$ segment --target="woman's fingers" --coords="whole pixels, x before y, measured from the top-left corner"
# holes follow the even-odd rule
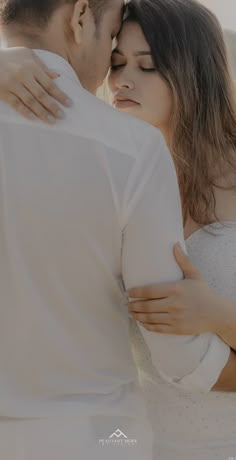
[[[132,312],[141,313],[169,313],[171,309],[171,303],[172,305],[171,299],[167,298],[165,299],[156,300],[138,301],[130,302],[128,305],[129,310],[132,314]]]
[[[174,283],[163,283],[144,286],[138,287],[133,288],[128,291],[128,295],[130,298],[149,299],[159,299],[173,295],[175,295],[179,293],[181,282],[178,282]]]
[[[8,94],[5,98],[5,102],[8,104],[16,111],[24,117],[29,120],[33,120],[37,119],[36,115],[29,109],[26,106],[18,97],[13,94],[9,93]]]
[[[38,102],[35,98],[27,89],[20,85],[16,85],[14,89],[14,94],[10,93],[6,101],[19,113],[29,119],[39,118],[44,122],[49,124],[53,124],[56,122],[56,118],[51,114],[48,111],[43,105]]]
[[[49,77],[44,71],[37,67],[37,71],[34,75],[35,79],[44,91],[54,99],[59,102],[63,105],[67,107],[68,107],[72,106],[73,102],[64,92],[60,90],[58,86],[56,85],[55,80]],[[33,90],[31,92],[34,94]]]
[[[170,334],[181,335],[181,332],[176,330],[174,331],[171,325],[163,324],[158,324],[160,325],[154,324],[143,323],[141,326],[142,326],[147,330],[151,332],[159,333],[164,334]]]
[[[47,67],[47,65],[33,52],[32,51],[33,60],[34,58],[34,63],[35,63],[51,78],[56,78],[60,76],[60,74]]]
[[[54,80],[60,75],[47,67],[37,56],[33,51],[25,48],[12,48],[14,49],[1,50],[0,62],[1,66],[0,85],[0,99],[11,105],[19,113],[28,119],[33,119],[33,115],[47,123],[53,123],[58,119],[63,118],[63,111],[60,105],[61,104],[67,107],[71,106],[72,102],[63,91],[59,89]]]
[[[46,112],[47,114],[52,116],[58,119],[62,119],[65,115],[64,112],[56,102],[40,84],[36,81],[32,79],[27,85],[27,89],[31,96],[26,100],[26,104],[28,108],[30,108],[38,117],[38,110],[40,105],[42,112],[42,114]],[[42,119],[42,116],[39,117]]]
[[[150,324],[162,324],[171,325],[173,321],[172,322],[172,318],[169,314],[165,313],[157,313],[159,314],[153,313],[146,314],[142,313],[133,313],[133,315],[132,315],[138,322]]]

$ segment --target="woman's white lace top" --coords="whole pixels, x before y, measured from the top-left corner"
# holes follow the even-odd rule
[[[156,446],[162,454],[160,460],[172,457],[165,454],[165,450],[171,452],[177,458],[208,460],[211,451],[212,458],[227,460],[229,456],[236,458],[236,393],[227,392],[192,393],[177,389],[169,384],[162,381],[152,365],[149,352],[143,340],[135,321],[131,319],[130,326],[134,358],[139,369],[140,378],[146,398],[150,417],[153,425]],[[236,222],[225,222],[224,226],[217,223],[207,226],[197,231],[186,240],[188,253],[193,263],[199,268],[211,287],[221,295],[235,300],[236,309]]]

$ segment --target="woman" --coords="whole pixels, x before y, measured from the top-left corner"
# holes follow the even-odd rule
[[[220,335],[232,348],[236,350],[236,286],[235,279],[236,255],[236,117],[233,99],[232,84],[221,29],[215,17],[204,7],[192,0],[131,0],[129,7],[129,12],[119,36],[118,45],[114,51],[108,82],[114,107],[151,123],[162,131],[174,159],[178,175],[182,201],[186,242],[190,258],[196,267],[184,255],[179,248],[175,246],[175,255],[186,276],[185,280],[174,285],[160,285],[132,290],[130,297],[145,298],[149,300],[131,302],[129,308],[134,318],[155,332],[174,334],[198,334],[212,331]],[[152,370],[150,358],[134,321],[132,329],[135,356],[139,366],[155,383],[142,380],[147,397],[150,415],[156,436],[156,458],[163,460],[181,459],[202,460],[225,459],[236,456],[235,426],[236,422],[236,397],[234,393],[189,394],[165,383]],[[16,98],[21,93],[20,83],[14,88],[7,82],[4,89],[0,82],[2,89],[0,96],[6,100],[11,92]],[[21,76],[25,87],[30,88],[38,74],[38,63],[33,63],[33,73],[27,66],[27,81]],[[52,100],[44,101],[43,106],[32,107],[35,113],[51,107]],[[40,68],[40,81],[44,87],[49,80]],[[22,109],[18,99],[18,111]],[[56,114],[55,106],[50,112]],[[8,51],[4,51],[7,61]]]
[[[236,257],[236,118],[225,48],[220,27],[213,15],[197,3],[183,0],[154,0],[150,1],[131,2],[129,18],[121,31],[117,48],[113,53],[109,84],[115,107],[145,120],[161,130],[174,157],[181,191],[186,243],[190,258],[201,271],[202,275],[192,266],[177,247],[174,252],[187,278],[177,285],[161,285],[149,288],[132,290],[129,297],[150,298],[147,302],[133,301],[129,307],[135,319],[143,323],[148,330],[164,333],[198,334],[210,331],[218,333],[231,347],[236,349],[236,296],[235,279]],[[182,393],[166,384],[150,369],[151,364],[143,342],[133,326],[136,357],[139,367],[156,380],[156,387],[151,383],[144,383],[151,418],[156,436],[156,457],[165,460],[175,459],[208,460],[236,457],[235,427],[236,417],[236,394],[192,394]]]

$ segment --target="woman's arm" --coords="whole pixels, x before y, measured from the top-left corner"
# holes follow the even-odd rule
[[[8,104],[14,109],[26,118],[31,120],[37,118],[39,118],[46,123],[50,124],[55,123],[56,119],[60,119],[64,115],[62,109],[56,101],[67,107],[71,106],[72,102],[57,86],[54,81],[60,75],[49,70],[29,48],[16,48],[0,49],[0,99]]]
[[[216,334],[229,345],[232,349],[236,350],[236,303],[219,295],[210,288],[202,275],[178,245],[176,245],[174,251],[176,259],[185,276],[184,280],[177,283],[167,283],[135,289],[128,293],[130,298],[147,299],[140,301],[135,300],[129,304],[129,309],[134,318],[139,322],[148,330],[161,333],[183,335],[196,335],[208,332]]]
[[[233,349],[231,351],[228,362],[222,371],[216,383],[211,389],[211,391],[236,391],[236,353]]]
[[[211,290],[201,274],[191,262],[178,245],[174,250],[176,259],[178,263],[185,275],[185,279],[176,283],[164,283],[155,285],[132,289],[128,293],[129,297],[134,299],[129,305],[129,309],[134,318],[141,323],[144,328],[150,331],[166,334],[189,335],[197,335],[208,332],[216,334],[231,347],[229,358],[216,383],[212,386],[211,391],[236,391],[236,352],[232,349],[236,349],[236,304],[219,296]],[[147,299],[145,300],[134,300],[136,299]],[[215,356],[217,360],[217,350]]]
[[[235,351],[236,351],[236,304],[228,299],[218,296],[217,300],[218,304],[215,306],[218,311],[218,320],[216,324],[215,333]]]

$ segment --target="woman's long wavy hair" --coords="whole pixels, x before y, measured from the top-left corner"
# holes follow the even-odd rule
[[[227,53],[222,31],[219,23],[215,16],[206,8],[195,0],[131,0],[128,5],[127,20],[137,22],[141,27],[151,50],[155,64],[159,73],[173,91],[174,107],[171,123],[172,133],[171,149],[174,159],[178,176],[182,202],[184,225],[189,217],[201,226],[217,221],[214,187],[225,188],[218,183],[218,179],[223,177],[225,170],[232,171],[232,177],[236,177],[236,117],[233,82],[230,74]],[[236,188],[234,183],[229,188]]]

